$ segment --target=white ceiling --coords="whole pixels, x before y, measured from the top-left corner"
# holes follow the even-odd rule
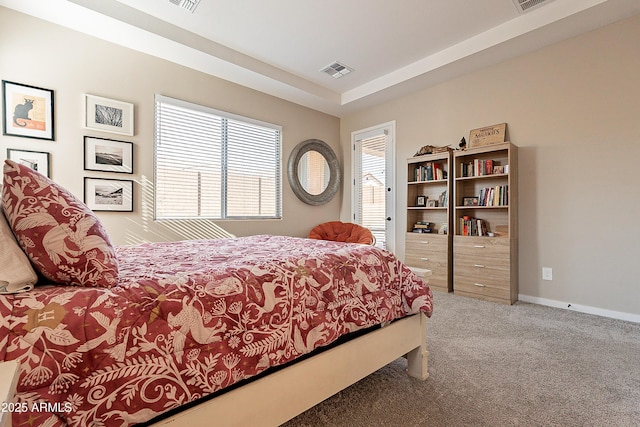
[[[505,60],[630,16],[640,12],[640,0],[548,0],[522,14],[510,0],[201,0],[194,14],[165,0],[0,0],[1,5],[208,73],[333,115],[340,116],[420,89],[491,64]],[[319,71],[334,61],[340,61],[356,70],[341,79],[335,79]]]

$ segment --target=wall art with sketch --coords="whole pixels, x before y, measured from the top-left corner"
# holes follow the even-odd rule
[[[122,180],[84,177],[84,188],[85,202],[89,208],[95,211],[108,211],[133,212],[133,180]]]
[[[84,136],[84,170],[124,173],[133,174],[133,143],[89,136]]]
[[[125,135],[134,136],[134,105],[130,103],[91,95],[85,93],[85,114],[84,127],[88,129]]]

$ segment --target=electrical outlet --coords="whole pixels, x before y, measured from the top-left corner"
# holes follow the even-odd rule
[[[542,269],[542,279],[545,280],[551,281],[552,279],[552,268],[544,267]]]

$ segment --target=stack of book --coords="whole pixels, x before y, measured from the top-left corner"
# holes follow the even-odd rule
[[[415,223],[413,227],[412,232],[417,233],[431,233],[432,229],[430,227],[430,222],[420,221]]]

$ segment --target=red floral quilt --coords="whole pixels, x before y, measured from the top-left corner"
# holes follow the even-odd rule
[[[21,365],[17,402],[12,408],[14,425],[124,426],[143,422],[180,405],[190,402],[335,341],[341,335],[421,311],[431,315],[432,301],[428,286],[390,253],[371,246],[277,236],[254,236],[245,238],[145,244],[116,248],[120,274],[119,284],[111,289],[62,286],[40,286],[24,294],[0,295],[0,360],[18,360]]]

